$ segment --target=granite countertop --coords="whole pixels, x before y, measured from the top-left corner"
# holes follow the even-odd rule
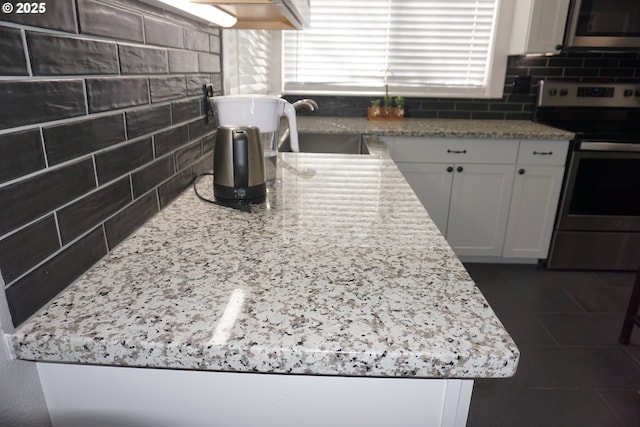
[[[269,190],[267,202],[246,213],[200,201],[190,188],[88,271],[58,297],[9,336],[13,350],[19,359],[85,364],[223,371],[360,376],[445,378],[512,377],[519,361],[519,350],[389,157],[374,146],[372,155],[345,155],[302,153],[280,153],[277,185]],[[199,181],[200,191],[212,197],[211,178]]]
[[[383,136],[434,137],[484,138],[569,140],[575,137],[573,133],[530,121],[520,120],[474,120],[452,119],[414,119],[408,118],[403,121],[371,121],[364,117],[327,117],[311,116],[297,116],[297,123],[300,132],[336,133],[346,133],[367,134]]]

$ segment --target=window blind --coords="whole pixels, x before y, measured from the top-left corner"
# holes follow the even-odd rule
[[[223,38],[225,69],[225,94],[269,94],[273,92],[271,85],[273,32],[268,30],[224,30]]]
[[[436,88],[454,90],[482,89],[488,85],[498,6],[497,0],[311,0],[311,24],[309,30],[284,32],[284,50],[283,81],[285,91],[381,93],[386,83],[395,94],[409,94],[427,91]]]

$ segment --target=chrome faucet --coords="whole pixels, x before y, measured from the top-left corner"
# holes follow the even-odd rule
[[[315,100],[307,98],[298,100],[292,103],[292,105],[296,111],[306,108],[310,111],[314,111],[320,108]],[[287,127],[281,135],[280,140],[278,146],[278,150],[282,144],[289,138],[290,134],[290,129]]]
[[[318,109],[319,108],[317,103],[314,99],[304,98],[306,99],[301,99],[297,101],[296,101],[292,104],[296,111],[301,109],[305,107],[310,111],[314,111]]]

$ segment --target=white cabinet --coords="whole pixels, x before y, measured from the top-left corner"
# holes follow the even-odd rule
[[[547,257],[564,174],[564,167],[569,143],[561,141],[533,141],[521,141],[508,222],[505,239],[503,256],[510,258],[536,258],[543,259]]]
[[[397,137],[383,139],[389,148],[390,154],[439,229],[459,256],[474,256],[531,259],[546,258],[563,178],[568,141],[548,140],[507,140]]]
[[[514,167],[510,165],[484,164],[468,164],[455,166],[449,211],[446,238],[456,254],[471,256],[501,256],[506,222],[508,217],[510,196],[512,188]]]
[[[437,138],[399,138],[385,139],[392,157],[442,233],[458,255],[479,256],[501,256],[517,151],[517,143],[507,140]]]
[[[399,168],[436,225],[442,234],[446,236],[452,183],[454,166],[440,163],[398,163]]]
[[[557,52],[556,46],[562,45],[568,10],[570,0],[515,0],[514,16],[510,49],[510,54],[545,53]]]

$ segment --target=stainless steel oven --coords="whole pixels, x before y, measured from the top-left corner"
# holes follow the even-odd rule
[[[565,47],[592,48],[635,48],[640,47],[640,1],[636,0],[571,0],[565,36]]]
[[[637,270],[640,260],[640,120],[640,85],[626,84],[598,84],[559,82],[542,82],[536,115],[538,121],[576,132],[576,138],[572,143],[547,266],[553,269],[629,270]]]

